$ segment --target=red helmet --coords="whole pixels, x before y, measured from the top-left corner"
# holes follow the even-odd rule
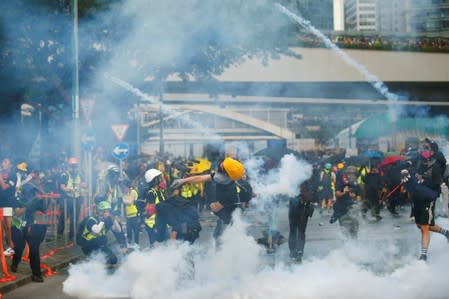
[[[72,157],[68,159],[68,164],[70,165],[74,165],[78,164],[78,159],[76,157]]]

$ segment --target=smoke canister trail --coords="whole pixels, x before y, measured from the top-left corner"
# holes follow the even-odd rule
[[[183,123],[188,124],[197,129],[206,137],[212,140],[221,140],[220,136],[213,132],[208,128],[203,126],[203,124],[197,121],[191,119],[187,114],[183,114],[171,108],[167,105],[160,102],[158,99],[143,92],[139,89],[133,86],[129,83],[116,77],[112,76],[105,72],[105,78],[106,78],[117,85],[129,91],[144,100],[152,104],[158,105],[162,105],[162,111],[175,118],[181,119]]]
[[[342,50],[320,31],[313,26],[309,21],[293,13],[279,3],[275,3],[276,7],[283,13],[316,36],[329,48],[336,52],[339,57],[343,59],[344,62],[357,70],[361,74],[362,74],[366,81],[389,101],[389,114],[390,120],[395,121],[400,113],[400,109],[397,103],[400,99],[398,95],[391,92],[389,90],[385,83],[376,76],[368,71],[365,66],[362,65],[355,60]]]

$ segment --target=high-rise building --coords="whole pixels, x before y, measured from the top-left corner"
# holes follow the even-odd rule
[[[436,33],[439,35],[444,34],[449,35],[449,0],[409,0],[409,7],[407,13],[407,31],[414,32]]]
[[[317,29],[330,31],[334,30],[333,0],[297,0],[296,2],[298,9],[302,16],[310,21]]]
[[[376,0],[344,0],[345,14],[345,31],[377,31],[377,5]]]
[[[407,12],[409,9],[409,4],[408,0],[377,0],[377,31],[383,33],[403,33],[407,31]]]
[[[333,30],[336,31],[344,31],[345,29],[345,21],[344,4],[344,0],[333,0],[333,19],[334,23]]]

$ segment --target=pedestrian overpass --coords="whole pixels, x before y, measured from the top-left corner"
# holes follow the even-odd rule
[[[314,146],[314,142],[301,137],[290,125],[298,110],[302,110],[306,107],[335,107],[327,109],[364,109],[369,108],[379,112],[387,111],[391,104],[365,80],[365,76],[353,67],[348,65],[332,50],[324,49],[296,48],[302,59],[282,56],[264,63],[261,59],[247,59],[239,65],[228,68],[214,82],[182,81],[175,76],[168,78],[163,102],[180,114],[198,120],[203,126],[208,128],[226,142],[250,142],[256,150],[266,144],[267,139],[285,139],[294,150],[309,149]],[[398,105],[418,108],[431,106],[436,111],[446,111],[449,107],[449,54],[434,53],[360,50],[345,50],[345,52],[367,70],[385,83],[391,91],[409,98]],[[174,114],[163,117],[163,136],[165,145],[169,150],[171,145],[183,148],[183,153],[190,152],[196,153],[208,139],[213,138],[197,127],[185,127]],[[150,136],[146,143],[149,153],[159,149],[160,133],[158,110],[158,104],[141,104],[141,109],[146,116],[141,126],[147,130]],[[320,118],[320,112],[315,117]]]

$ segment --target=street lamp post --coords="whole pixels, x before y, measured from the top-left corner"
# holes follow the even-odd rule
[[[78,0],[71,0],[71,13],[73,20],[73,39],[72,52],[73,56],[72,67],[72,131],[73,129],[72,138],[72,156],[77,157],[79,161],[81,158],[80,132],[79,93],[79,55],[78,32]],[[73,207],[73,211],[72,220],[77,219],[78,215],[76,209],[77,204],[74,198]],[[77,221],[72,221],[74,235],[76,236],[77,230]]]

